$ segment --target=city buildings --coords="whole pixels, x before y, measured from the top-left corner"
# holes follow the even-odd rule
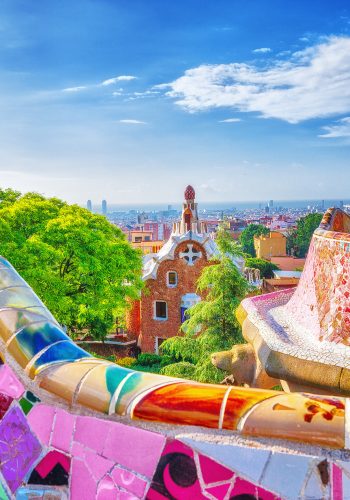
[[[271,232],[267,235],[254,236],[254,246],[257,257],[263,259],[267,260],[271,260],[271,257],[278,257],[287,255],[286,249],[287,239],[285,235],[277,231],[269,231]]]
[[[102,200],[102,214],[106,216],[107,214],[107,202],[106,200]]]
[[[92,212],[92,202],[91,200],[87,200],[87,204],[86,206],[89,211]]]

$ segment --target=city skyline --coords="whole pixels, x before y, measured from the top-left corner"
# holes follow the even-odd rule
[[[63,1],[58,4],[28,4],[19,0],[3,2],[0,31],[1,93],[0,186],[41,193],[85,205],[88,199],[116,204],[174,203],[188,183],[195,185],[200,202],[238,202],[275,199],[298,200],[346,199],[350,190],[349,161],[350,131],[350,9],[345,1],[324,2],[296,0],[287,8],[276,0],[202,2],[195,0],[173,3],[135,0],[132,10],[128,1]]]

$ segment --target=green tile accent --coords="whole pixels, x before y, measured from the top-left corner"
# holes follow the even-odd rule
[[[20,405],[24,413],[27,415],[32,408],[33,405],[28,401],[24,398],[22,398],[19,402]]]
[[[8,496],[2,484],[0,482],[0,500],[8,500],[9,497]]]

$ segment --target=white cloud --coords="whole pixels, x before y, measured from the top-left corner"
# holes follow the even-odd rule
[[[71,87],[63,89],[63,92],[78,92],[82,90],[84,90],[88,87],[84,86],[77,86],[75,87]]]
[[[239,122],[242,120],[239,118],[230,118],[228,119],[220,120],[219,123],[234,123]]]
[[[252,52],[255,53],[268,53],[272,51],[272,49],[268,47],[261,47],[263,48],[258,48],[253,50]]]
[[[116,83],[122,81],[130,81],[136,79],[137,77],[129,75],[122,75],[120,76],[119,76],[104,80],[101,84],[101,85],[106,86],[108,86]]]
[[[118,121],[120,122],[118,123],[129,124],[144,124],[148,123],[143,121],[132,119],[123,119]]]
[[[266,118],[278,118],[294,124],[312,118],[330,116],[350,112],[350,37],[331,37],[324,42],[291,55],[288,60],[274,60],[266,69],[252,64],[237,63],[214,65],[203,65],[187,70],[183,76],[165,86],[169,89],[166,95],[175,98],[178,105],[191,113],[216,108],[229,108],[243,112],[256,112]],[[158,89],[165,89],[164,85],[158,87]]]
[[[325,130],[324,134],[319,135],[319,137],[324,138],[349,138],[350,136],[350,117],[345,117],[337,122],[337,124],[323,127],[323,130]]]

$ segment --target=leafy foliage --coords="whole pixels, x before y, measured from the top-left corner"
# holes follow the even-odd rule
[[[186,378],[193,379],[196,370],[196,366],[191,363],[184,361],[182,361],[177,363],[168,365],[160,370],[161,374],[174,377]]]
[[[289,234],[287,238],[287,251],[294,249],[294,253],[299,257],[305,257],[308,251],[313,233],[319,225],[322,219],[323,215],[320,213],[313,213],[299,219],[297,223],[297,229]]]
[[[279,270],[279,267],[275,264],[271,262],[264,259],[256,258],[247,258],[245,262],[246,267],[253,268],[261,270],[260,271],[261,278],[272,278],[273,276],[273,271],[275,270]]]
[[[21,196],[16,192],[0,191],[0,253],[12,263],[56,317],[60,323],[66,325],[71,334],[87,330],[97,339],[103,339],[113,326],[115,317],[127,308],[127,297],[136,298],[142,286],[141,273],[142,264],[140,254],[129,245],[120,229],[108,222],[105,217],[94,214],[76,205],[69,205],[55,198],[48,199],[36,193],[31,193]]]
[[[116,358],[115,361],[118,365],[127,368],[132,368],[134,364],[135,365],[137,361],[135,358],[126,356],[127,357],[120,358]]]
[[[254,236],[268,235],[270,230],[263,225],[259,224],[249,224],[242,232],[240,236],[240,242],[242,246],[243,251],[253,257],[256,257],[256,254],[254,246]]]
[[[13,190],[9,188],[5,189],[0,189],[0,208],[2,208],[9,205],[13,203],[20,197],[21,193],[18,191]]]
[[[137,359],[137,364],[141,366],[150,366],[161,363],[161,356],[151,353],[140,353]]]
[[[195,305],[187,311],[187,319],[182,326],[184,337],[177,336],[164,341],[161,347],[161,352],[178,362],[172,365],[171,371],[174,376],[182,376],[183,370],[183,361],[192,365],[196,368],[191,374],[191,378],[204,382],[219,382],[222,378],[222,373],[210,363],[210,354],[216,351],[231,349],[233,343],[243,342],[241,331],[235,315],[235,311],[241,300],[245,295],[248,289],[248,284],[235,265],[233,258],[242,255],[242,250],[232,238],[227,230],[220,229],[216,240],[219,252],[219,256],[208,266],[203,269],[197,284],[198,291],[206,298]],[[178,364],[179,372],[175,371]]]

